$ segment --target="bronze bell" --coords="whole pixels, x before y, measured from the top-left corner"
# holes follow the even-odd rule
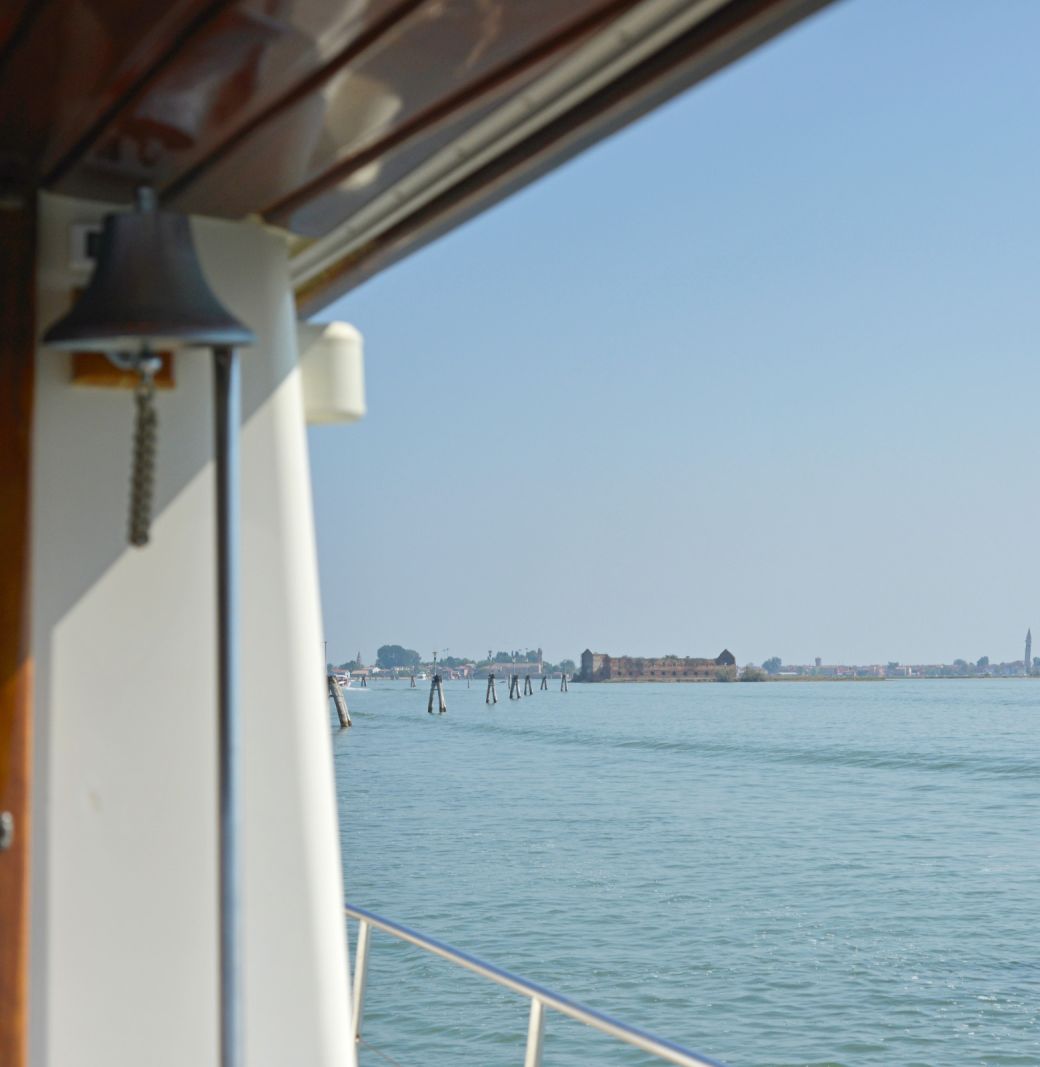
[[[43,338],[44,345],[66,349],[103,352],[178,345],[228,346],[253,343],[255,336],[220,303],[208,285],[198,261],[187,216],[156,210],[153,190],[139,190],[137,212],[106,215],[96,267],[85,292],[68,313],[49,328]]]

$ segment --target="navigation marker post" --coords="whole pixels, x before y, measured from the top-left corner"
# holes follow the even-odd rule
[[[437,694],[439,699],[438,703],[439,709],[439,714],[444,714],[447,710],[445,699],[443,691],[441,675],[438,673],[433,675],[429,697],[428,706],[428,714],[433,714],[434,695]]]
[[[329,696],[333,699],[337,712],[341,729],[352,726],[352,722],[349,715],[348,707],[337,678],[331,673],[327,675],[328,689]]]

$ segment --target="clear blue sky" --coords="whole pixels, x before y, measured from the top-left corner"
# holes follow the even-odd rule
[[[387,643],[468,654],[540,644],[551,659],[576,658],[585,646],[618,654],[715,654],[727,645],[742,663],[779,655],[787,662],[921,662],[1019,658],[1027,624],[1040,633],[1037,479],[1040,428],[1040,4],[1032,0],[845,0],[349,295],[325,316],[350,320],[365,334],[369,415],[362,424],[311,431],[322,591],[330,657],[338,661]]]

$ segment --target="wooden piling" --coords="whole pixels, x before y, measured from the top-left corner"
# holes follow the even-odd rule
[[[541,680],[540,691],[546,691],[548,688],[548,676],[545,674],[543,674]]]
[[[416,683],[415,676],[411,674],[410,687],[412,688],[416,688]]]
[[[497,697],[495,689],[495,676],[493,672],[490,672],[488,676],[488,680],[486,696],[486,704],[497,704]]]
[[[347,704],[338,681],[333,674],[328,674],[327,677],[329,696],[333,699],[337,712],[341,729],[352,726]]]
[[[568,692],[568,683],[566,673],[562,673],[561,678],[561,692]]]
[[[530,675],[526,675],[524,683],[524,695],[533,695],[533,684]]]
[[[509,696],[510,699],[521,699],[521,696],[518,676],[515,674],[510,675]]]
[[[433,714],[434,695],[437,694],[438,698],[438,714],[444,714],[447,710],[446,703],[443,691],[441,674],[434,674],[431,683],[428,705],[428,714]]]

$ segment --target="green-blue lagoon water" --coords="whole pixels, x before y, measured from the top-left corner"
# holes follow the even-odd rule
[[[426,715],[427,690],[390,682],[347,694],[355,726],[334,740],[347,899],[621,1018],[740,1067],[791,1065],[1040,1065],[1040,682],[1010,681],[572,686],[516,701],[485,707],[483,682],[448,684],[448,715]],[[521,1065],[529,1002],[376,931],[364,1017],[364,1039],[402,1065],[437,1067]],[[549,1012],[543,1062],[557,1067],[658,1062]],[[364,1067],[388,1061],[364,1048]]]

